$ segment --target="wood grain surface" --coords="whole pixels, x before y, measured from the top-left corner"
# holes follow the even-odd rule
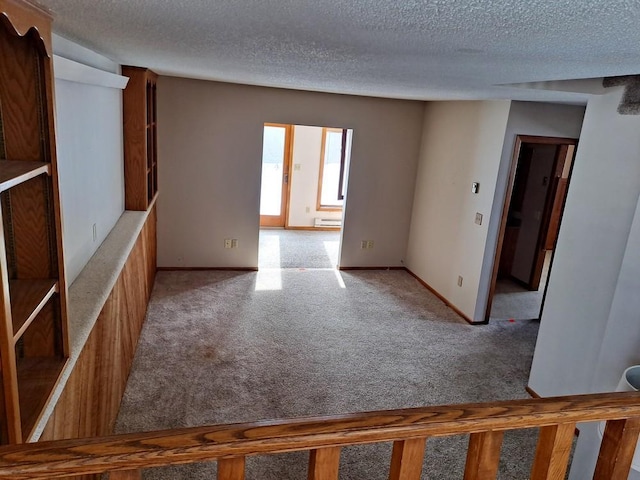
[[[13,280],[9,281],[10,287],[12,317],[14,341],[18,339],[24,331],[35,318],[46,303],[57,290],[57,281],[54,279],[29,279],[27,280]]]
[[[564,480],[567,468],[575,431],[575,423],[565,423],[563,424],[542,427],[540,430],[538,443],[535,457],[532,469],[530,480]]]
[[[426,444],[426,439],[422,438],[404,440],[394,442],[391,461],[389,480],[420,480],[421,476]]]
[[[33,3],[29,3],[18,0],[0,0],[0,19],[3,15],[8,21],[4,21],[11,30],[19,36],[25,36],[31,31],[34,35],[38,36],[47,55],[51,57],[52,52],[51,33],[51,14]]]
[[[636,445],[617,445],[618,440],[633,442],[637,437],[640,414],[640,392],[622,392],[616,393],[496,402],[407,409],[278,421],[264,421],[241,424],[202,427],[52,442],[0,447],[0,478],[58,478],[74,474],[84,474],[213,460],[220,458],[329,448],[349,445],[471,433],[475,435],[472,447],[479,451],[470,455],[474,462],[487,471],[496,457],[488,446],[498,446],[502,430],[540,427],[584,421],[614,420],[605,436],[612,447],[604,446],[604,455],[609,459],[601,470],[621,474]],[[600,476],[601,479],[625,478]]]
[[[108,435],[112,432],[144,319],[155,276],[156,224],[156,212],[154,206],[111,292],[81,353],[42,435],[40,440],[65,439]]]
[[[122,66],[122,75],[129,77],[129,81],[123,93],[124,166],[125,170],[125,209],[143,211],[147,210],[157,190],[157,154],[156,150],[157,138],[157,128],[155,119],[156,101],[156,89],[155,85],[157,77],[155,73],[147,69],[136,67]]]
[[[9,160],[0,160],[0,191],[4,191],[32,178],[42,174],[50,174],[50,163],[31,161]]]

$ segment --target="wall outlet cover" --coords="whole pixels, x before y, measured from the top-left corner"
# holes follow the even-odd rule
[[[475,218],[475,223],[479,225],[482,225],[483,217],[484,216],[480,213],[476,213]]]

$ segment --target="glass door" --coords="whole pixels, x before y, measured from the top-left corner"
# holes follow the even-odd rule
[[[260,205],[260,227],[284,227],[285,223],[288,197],[290,140],[291,126],[279,124],[265,124],[263,138],[262,169],[262,175]]]

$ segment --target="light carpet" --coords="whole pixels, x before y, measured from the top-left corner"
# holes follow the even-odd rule
[[[335,268],[338,263],[338,255],[341,232],[337,231],[307,231],[276,229],[261,229],[259,237],[259,268]]]
[[[486,326],[469,326],[404,271],[338,272],[334,270],[289,270],[258,272],[159,272],[116,427],[120,433],[203,425],[432,405],[524,398],[538,323],[496,321]],[[422,478],[440,480],[462,478],[468,437],[428,440]],[[343,480],[387,479],[391,444],[343,448],[340,476]],[[307,452],[248,459],[246,479],[306,479]],[[538,432],[506,434],[500,468],[499,479],[527,479]],[[215,463],[205,464],[146,470],[145,479],[215,479]]]

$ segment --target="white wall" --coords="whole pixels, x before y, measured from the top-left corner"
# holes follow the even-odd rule
[[[626,366],[640,363],[640,241],[640,136],[640,116],[620,116],[616,110],[622,94],[622,89],[613,89],[611,93],[593,97],[588,104],[556,251],[546,304],[542,319],[528,386],[543,396],[612,391]],[[572,480],[591,478],[600,441],[594,424],[582,425],[570,476]],[[635,471],[629,478],[638,479],[640,475]]]
[[[122,90],[56,79],[55,85],[56,105],[57,150],[64,235],[64,248],[67,278],[70,285],[110,231],[124,210],[124,186],[122,120]],[[119,66],[105,58],[58,36],[54,36],[54,54],[114,73],[119,73]],[[97,237],[93,239],[93,224],[96,224]]]
[[[291,188],[288,225],[309,227],[313,226],[315,217],[341,219],[342,211],[317,211],[318,180],[322,142],[322,127],[302,126],[294,125],[292,164],[292,168],[290,176],[291,182]],[[308,207],[309,212],[305,211]]]
[[[590,392],[603,392],[615,390],[622,373],[628,366],[640,364],[640,297],[638,293],[640,289],[640,200],[636,208],[614,296],[597,362],[593,374]],[[574,462],[571,471],[571,480],[579,480],[592,477],[601,439],[594,424],[586,424],[580,427],[580,435],[574,456]],[[640,480],[640,473],[636,470],[631,472],[628,480]]]
[[[478,297],[474,315],[475,320],[483,320],[487,303],[501,217],[502,210],[506,191],[509,169],[514,150],[516,135],[546,136],[568,138],[579,138],[585,110],[583,106],[577,106],[527,102],[512,102],[503,145],[497,181],[493,193],[493,198],[481,274]]]
[[[510,101],[478,101],[474,102],[431,102],[425,107],[424,130],[415,193],[406,264],[408,268],[436,290],[470,319],[474,317],[487,230],[510,107]],[[475,224],[476,211],[484,215],[482,226]],[[474,195],[471,191],[472,182],[480,182],[479,193]],[[458,275],[464,278],[462,287],[457,286]]]
[[[604,340],[608,335],[634,335],[630,332],[622,332],[612,325],[612,332],[607,331],[609,318],[623,259],[628,247],[630,229],[640,195],[640,116],[621,116],[615,112],[623,91],[618,89],[609,94],[593,97],[588,104],[559,236],[529,382],[529,386],[542,396],[585,393],[596,387],[593,382]],[[621,345],[606,354],[626,362],[631,351]],[[633,295],[620,291],[622,303],[633,301]],[[629,245],[631,254],[638,255],[638,243]],[[608,381],[615,386],[619,377],[619,373]],[[635,326],[640,328],[636,311]],[[638,349],[638,344],[634,344],[633,356]]]
[[[158,215],[159,265],[166,267],[257,267],[259,216],[260,173],[263,123],[268,122],[302,125],[331,126],[354,129],[348,196],[344,212],[345,219],[340,265],[345,266],[399,266],[404,256],[410,220],[414,181],[420,144],[423,103],[246,86],[161,76],[158,83],[159,160],[160,164]],[[224,238],[239,239],[238,249],[224,249]],[[375,249],[360,250],[361,239],[375,240]]]

